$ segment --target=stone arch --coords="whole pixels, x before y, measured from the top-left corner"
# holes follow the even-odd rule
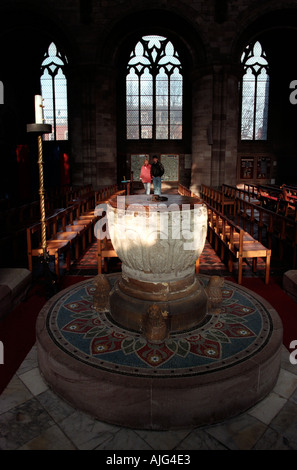
[[[194,67],[200,63],[204,63],[206,59],[205,47],[195,24],[189,21],[190,15],[186,18],[184,15],[180,15],[174,11],[150,8],[140,11],[134,11],[122,16],[119,20],[109,26],[109,30],[105,31],[105,35],[98,47],[97,56],[97,63],[109,64],[111,66],[116,66],[120,65],[123,59],[123,50],[128,51],[132,49],[140,35],[151,34],[166,34],[168,38],[173,39],[176,47],[181,49],[190,67]]]
[[[109,28],[99,34],[102,42],[98,42],[98,47],[96,61],[104,69],[108,68],[116,84],[115,92],[117,111],[117,171],[119,175],[130,173],[130,153],[143,153],[143,147],[150,153],[158,152],[183,155],[191,153],[191,138],[192,128],[191,123],[192,111],[191,92],[193,71],[201,64],[205,64],[206,58],[205,46],[194,22],[195,15],[190,12],[179,11],[174,2],[164,9],[155,7],[154,2],[150,2],[150,8],[142,9],[135,8],[118,15],[118,19],[113,23],[109,24]],[[173,43],[183,65],[187,82],[186,87],[187,92],[184,98],[184,109],[188,109],[184,123],[183,141],[169,141],[170,149],[164,140],[161,144],[157,141],[150,143],[149,151],[145,141],[134,144],[125,144],[125,131],[122,99],[125,93],[123,77],[131,52],[141,37],[148,34],[153,34],[165,36]]]
[[[271,33],[280,32],[284,30],[295,30],[297,35],[297,5],[295,5],[290,8],[281,8],[283,9],[274,8],[272,3],[264,6],[261,4],[257,4],[257,8],[251,8],[243,14],[238,17],[238,23],[237,34],[234,35],[230,49],[232,58],[235,63],[240,63],[240,59],[242,51],[246,44],[260,37],[265,40],[265,36]],[[269,52],[269,47],[265,49]]]
[[[248,151],[250,155],[254,157],[256,163],[260,151],[268,158],[273,166],[268,182],[273,178],[277,184],[283,184],[284,181],[291,181],[292,175],[296,174],[297,168],[295,152],[297,142],[294,124],[297,117],[297,108],[291,104],[289,100],[290,90],[289,86],[291,81],[296,79],[297,71],[294,59],[294,50],[292,46],[297,40],[297,5],[292,3],[287,7],[281,8],[272,4],[259,5],[253,9],[251,7],[239,16],[237,33],[233,39],[231,49],[232,61],[240,66],[240,60],[243,49],[251,42],[260,41],[262,47],[265,51],[268,62],[271,87],[269,95],[268,116],[268,126],[267,141],[263,143],[252,141],[238,141],[238,166],[240,162],[240,154]],[[258,176],[254,171],[254,182]],[[282,139],[285,134],[286,139]]]

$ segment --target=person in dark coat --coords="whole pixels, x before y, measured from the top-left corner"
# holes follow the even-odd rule
[[[151,174],[153,182],[154,190],[154,194],[159,195],[161,195],[161,177],[163,176],[164,172],[164,168],[162,164],[159,160],[156,154],[153,158],[153,162],[151,166]]]

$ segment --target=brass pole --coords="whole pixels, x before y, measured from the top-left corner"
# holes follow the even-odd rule
[[[42,136],[38,134],[38,155],[39,177],[39,188],[40,202],[41,224],[41,239],[44,259],[46,258],[47,254],[46,232],[45,211],[45,197],[44,182],[43,163],[42,140]]]
[[[35,123],[33,124],[27,124],[27,132],[32,133],[38,137],[38,161],[37,161],[39,169],[39,184],[40,206],[41,237],[42,252],[43,257],[41,262],[43,270],[42,274],[46,290],[46,297],[49,298],[57,292],[56,287],[56,276],[49,268],[49,254],[47,250],[46,231],[45,197],[44,180],[43,155],[43,146],[42,135],[46,133],[52,133],[52,126],[48,124],[40,123]]]

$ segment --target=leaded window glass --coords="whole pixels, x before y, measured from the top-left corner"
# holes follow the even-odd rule
[[[67,80],[64,72],[67,60],[58,50],[55,44],[51,43],[44,57],[41,67],[41,92],[44,102],[44,118],[46,123],[52,125],[52,133],[44,135],[47,140],[68,140],[68,117],[67,94]]]
[[[151,35],[142,37],[131,53],[127,68],[126,85],[126,133],[127,139],[182,139],[183,86],[182,66],[178,54],[170,40],[162,36]]]
[[[241,140],[267,140],[268,107],[269,87],[268,60],[259,41],[255,43],[248,45],[242,55],[241,61],[244,67],[244,73],[242,81],[242,100],[241,123]]]

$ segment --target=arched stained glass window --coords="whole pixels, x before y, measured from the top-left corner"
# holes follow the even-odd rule
[[[152,35],[142,37],[131,53],[127,68],[126,85],[126,133],[127,139],[182,139],[183,84],[182,67],[178,54],[170,40],[161,36]]]
[[[261,45],[258,41],[247,46],[242,56],[241,61],[244,67],[244,75],[242,81],[242,100],[241,123],[241,140],[267,140],[268,107],[269,87],[268,62]]]
[[[51,43],[44,57],[41,67],[41,92],[44,102],[44,118],[46,123],[52,125],[52,134],[45,135],[45,138],[49,140],[68,140],[68,117],[67,94],[67,80],[64,73],[67,62],[67,59],[61,55],[54,43]]]

